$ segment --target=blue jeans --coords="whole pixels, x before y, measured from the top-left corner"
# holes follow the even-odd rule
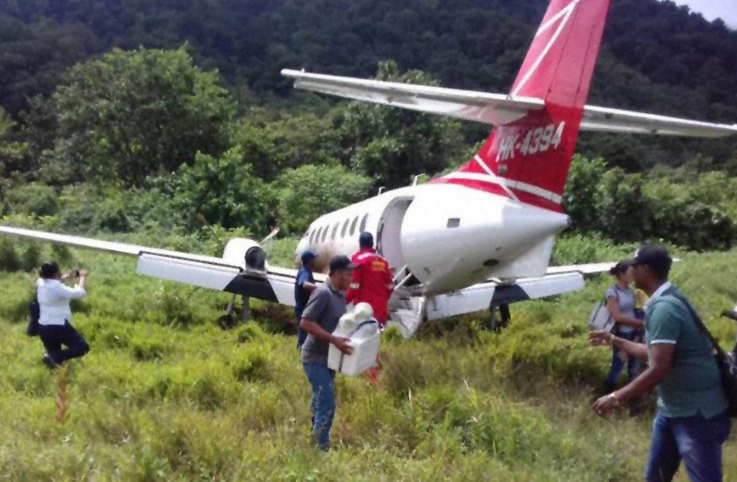
[[[671,482],[676,473],[682,459],[692,482],[722,482],[722,445],[728,439],[731,427],[730,419],[726,412],[710,419],[706,419],[700,415],[684,418],[668,418],[660,413],[655,417],[651,451],[645,478],[647,482]]]
[[[620,350],[613,346],[613,352],[612,363],[604,385],[610,390],[612,390],[616,387],[617,381],[624,367],[624,363],[620,357]],[[631,356],[627,359],[628,377],[630,383],[639,375],[640,365],[640,361]],[[619,337],[633,342],[639,335],[638,330],[618,335]]]
[[[330,446],[329,434],[332,426],[336,408],[336,399],[334,383],[335,376],[335,372],[329,369],[326,365],[318,364],[304,363],[303,366],[307,377],[312,387],[312,398],[310,407],[314,417],[312,431],[313,436],[320,448],[325,451],[329,450]]]

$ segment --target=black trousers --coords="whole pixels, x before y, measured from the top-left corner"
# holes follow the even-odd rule
[[[88,353],[90,348],[84,338],[67,321],[64,325],[39,325],[39,335],[49,356],[59,365],[70,359],[81,357]],[[66,349],[62,349],[62,345],[66,346]]]

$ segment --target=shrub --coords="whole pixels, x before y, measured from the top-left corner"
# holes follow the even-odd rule
[[[13,272],[21,269],[22,264],[11,240],[7,238],[0,238],[0,270],[8,272]]]
[[[119,187],[108,185],[79,184],[65,187],[60,197],[59,227],[67,232],[96,233],[101,231],[116,232],[126,232],[131,230],[131,224],[128,213],[128,193]]]
[[[277,210],[280,228],[291,235],[303,233],[315,219],[326,213],[342,208],[352,203],[365,199],[372,182],[370,178],[350,172],[342,166],[318,166],[309,165],[284,171],[276,181],[277,196],[278,200]]]
[[[23,185],[19,185],[9,190],[5,193],[5,200],[8,205],[11,214],[31,215],[40,217],[53,215],[57,213],[59,208],[58,198],[58,194],[54,188],[36,182]]]
[[[250,345],[237,351],[235,355],[229,362],[234,377],[239,381],[265,381],[269,380],[269,370],[270,354],[268,349],[262,345]]]

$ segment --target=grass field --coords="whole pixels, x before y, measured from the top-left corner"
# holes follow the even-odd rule
[[[229,296],[136,276],[132,260],[74,251],[66,266],[91,268],[89,296],[76,306],[75,324],[93,346],[89,356],[50,374],[39,361],[43,351],[39,341],[23,335],[26,306],[35,278],[21,271],[0,273],[0,467],[0,480],[23,481],[275,481],[492,480],[519,481],[640,481],[647,454],[652,412],[631,419],[623,413],[602,421],[590,409],[591,392],[599,386],[608,365],[609,351],[586,346],[586,316],[609,282],[606,278],[591,281],[584,292],[513,307],[514,323],[500,335],[483,331],[484,313],[426,327],[420,337],[409,341],[386,335],[382,350],[386,368],[377,387],[359,379],[338,376],[338,413],[333,432],[335,450],[324,455],[309,444],[308,388],[289,329],[290,311],[258,304],[254,309],[256,322],[223,332],[216,323]],[[694,300],[708,323],[729,348],[734,342],[734,325],[715,316],[737,300],[737,251],[714,254],[685,254],[675,269],[674,279]],[[737,444],[730,442],[725,452],[726,481],[737,481]],[[627,246],[589,253],[596,258],[628,251]],[[275,249],[285,258],[290,250],[279,244]],[[567,249],[564,245],[556,256],[570,259]]]

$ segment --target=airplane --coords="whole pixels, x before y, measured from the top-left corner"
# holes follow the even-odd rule
[[[299,242],[295,260],[307,249],[318,253],[323,271],[332,255],[356,253],[360,232],[372,232],[379,252],[394,267],[396,288],[390,303],[390,323],[398,325],[405,336],[412,336],[423,322],[488,309],[500,311],[503,325],[510,320],[509,304],[548,297],[582,289],[585,275],[607,271],[611,263],[549,267],[556,236],[571,225],[571,219],[562,212],[561,204],[568,173],[580,131],[717,138],[737,134],[737,125],[716,124],[586,105],[589,89],[611,0],[552,0],[509,95],[314,74],[286,69],[281,74],[295,80],[295,88],[493,125],[490,135],[478,154],[455,172],[429,182],[390,191],[315,219]],[[137,257],[139,274],[292,306],[296,270],[269,266],[264,249],[254,240],[237,238],[229,241],[221,258],[1,226],[0,234]],[[318,274],[318,282],[324,282],[325,274]]]

